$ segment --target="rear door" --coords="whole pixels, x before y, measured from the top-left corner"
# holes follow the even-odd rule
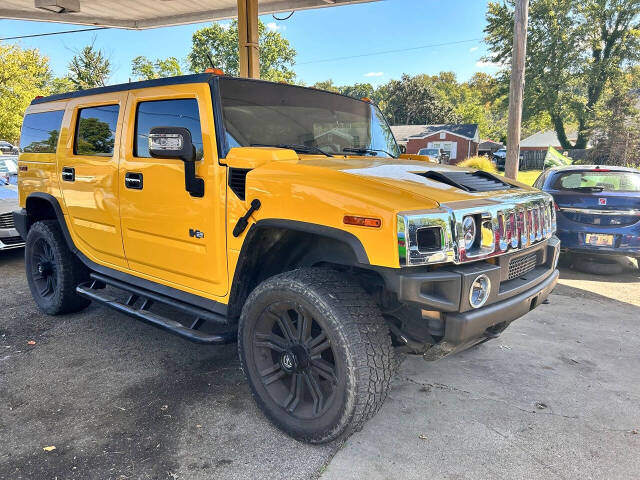
[[[131,90],[127,107],[125,142],[120,164],[118,183],[121,197],[120,209],[123,241],[129,268],[155,281],[204,296],[224,296],[227,292],[226,236],[225,232],[226,170],[218,161],[210,86],[204,83]],[[204,179],[205,187],[204,197],[193,197],[185,188],[185,170],[183,161],[173,159],[151,158],[148,149],[148,134],[153,127],[184,127],[190,129],[197,156],[196,175]]]
[[[97,262],[121,267],[126,266],[120,228],[118,188],[118,164],[120,153],[120,131],[118,127],[121,123],[127,99],[126,91],[69,100],[63,124],[69,125],[68,135],[59,149],[57,154],[59,180],[68,216],[67,223],[77,247],[92,260]]]

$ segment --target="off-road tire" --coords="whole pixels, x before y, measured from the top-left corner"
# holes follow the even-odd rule
[[[290,436],[309,443],[323,443],[348,437],[352,433],[361,429],[365,422],[377,412],[387,396],[395,362],[389,330],[374,300],[353,280],[343,273],[323,268],[305,268],[273,276],[262,283],[250,294],[243,308],[239,324],[238,346],[241,363],[257,404],[271,421]],[[335,352],[337,379],[334,401],[320,419],[304,420],[295,417],[273,399],[268,393],[256,366],[256,354],[252,343],[259,319],[273,305],[284,301],[297,303],[310,311],[315,321],[321,323]]]
[[[79,311],[89,305],[90,301],[78,295],[75,290],[77,285],[89,279],[89,271],[73,252],[69,249],[57,220],[45,220],[36,222],[30,229],[26,239],[25,258],[26,272],[28,284],[35,302],[42,311],[50,315],[57,315]],[[50,288],[47,296],[42,294],[43,287],[38,287],[38,281],[42,283],[38,274],[38,259],[43,258],[38,255],[39,248],[44,245],[51,258],[52,282],[54,286]]]
[[[578,270],[586,273],[605,276],[616,275],[622,273],[625,267],[622,261],[615,257],[601,256],[603,257],[590,257],[576,256],[573,261],[573,267]]]

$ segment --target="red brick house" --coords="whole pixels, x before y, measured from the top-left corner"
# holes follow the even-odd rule
[[[392,126],[391,128],[398,143],[405,146],[407,153],[416,154],[423,148],[434,148],[443,150],[449,153],[451,163],[456,163],[478,154],[479,138],[477,124],[446,124],[444,125],[408,125]]]

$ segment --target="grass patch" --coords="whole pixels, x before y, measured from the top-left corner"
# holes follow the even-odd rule
[[[519,171],[518,173],[517,180],[520,182],[531,186],[539,176],[541,174],[542,170],[528,170],[526,171]],[[504,172],[499,172],[499,174],[504,176]]]

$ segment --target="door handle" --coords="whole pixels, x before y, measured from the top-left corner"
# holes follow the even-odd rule
[[[126,188],[133,189],[141,190],[143,187],[143,173],[127,172],[125,175],[125,184]]]
[[[63,167],[62,170],[61,176],[63,181],[72,182],[76,181],[75,180],[75,169],[71,167]]]

